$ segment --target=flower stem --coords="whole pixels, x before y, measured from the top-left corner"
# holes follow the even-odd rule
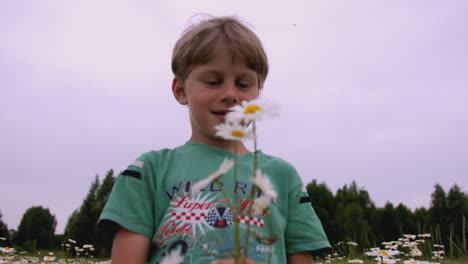
[[[250,222],[250,217],[252,217],[252,211],[255,197],[258,192],[257,188],[253,183],[249,199],[250,203],[249,202],[248,214],[247,231],[245,240],[244,251],[244,256],[246,257],[248,256],[248,252],[249,246],[248,248],[251,229]],[[256,124],[255,119],[252,123],[252,128],[254,140],[254,156],[253,173],[253,177],[255,177],[257,168],[258,166],[258,152],[257,148],[256,129]],[[245,264],[246,262],[245,258],[243,262]]]
[[[238,209],[231,206],[230,207],[234,217],[234,229],[235,235],[234,233],[235,243],[235,254],[236,264],[238,264],[241,258],[241,251],[240,236],[239,219],[237,210]],[[238,185],[237,184],[238,178],[238,153],[237,155],[238,149],[238,145],[237,140],[234,145],[234,186]],[[237,208],[238,202],[238,194],[236,190],[234,195],[235,197],[234,204]]]

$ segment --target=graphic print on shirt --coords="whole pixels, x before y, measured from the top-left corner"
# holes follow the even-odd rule
[[[275,263],[273,245],[278,239],[278,235],[272,234],[266,223],[269,213],[257,214],[249,214],[250,201],[245,197],[230,207],[228,202],[220,192],[205,191],[193,196],[181,190],[176,194],[172,195],[172,199],[154,238],[159,250],[158,254],[160,260],[171,251],[177,249],[184,255],[184,263],[222,263],[235,257],[235,224],[234,217],[237,212],[239,221],[240,237],[240,242],[242,253],[245,247],[248,225],[250,225],[248,244],[248,256],[250,263]]]

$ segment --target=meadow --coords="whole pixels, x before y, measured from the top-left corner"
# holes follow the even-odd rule
[[[380,247],[361,249],[357,243],[352,241],[340,242],[334,245],[330,253],[317,258],[316,264],[332,263],[337,264],[362,263],[371,264],[381,264],[385,263],[392,264],[468,264],[468,257],[466,256],[455,258],[446,257],[445,246],[433,242],[431,234],[426,233],[417,235],[407,234],[395,241],[382,242]],[[52,251],[44,250],[38,250],[34,252],[18,252],[12,247],[0,247],[0,264],[4,263],[13,264],[33,263],[70,264],[101,264],[112,263],[108,258],[95,258],[93,255],[94,249],[93,245],[85,244],[79,247],[74,239],[69,239],[61,245],[61,250]]]

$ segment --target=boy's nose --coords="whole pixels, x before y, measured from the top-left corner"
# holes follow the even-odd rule
[[[233,83],[225,83],[223,90],[223,98],[222,96],[223,101],[228,101],[234,103],[238,103],[239,99],[238,92],[236,85]]]

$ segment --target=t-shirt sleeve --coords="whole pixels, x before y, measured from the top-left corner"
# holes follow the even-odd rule
[[[309,251],[313,251],[326,248],[331,248],[321,223],[312,206],[311,201],[300,177],[295,169],[291,165],[289,175],[290,183],[289,198],[287,227],[286,228],[286,245],[287,255],[292,254]]]
[[[129,230],[146,236],[151,239],[154,233],[154,211],[153,200],[155,188],[151,173],[151,165],[144,154],[124,170],[117,178],[107,202],[99,218],[99,225],[105,228],[119,226]]]

